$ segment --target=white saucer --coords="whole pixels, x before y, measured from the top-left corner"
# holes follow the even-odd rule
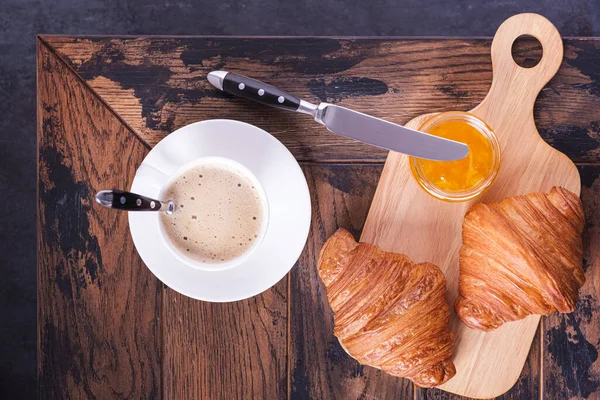
[[[180,167],[199,158],[212,156],[232,159],[249,169],[261,183],[269,204],[269,223],[262,243],[244,262],[228,270],[210,271],[194,268],[175,257],[161,236],[159,214],[154,212],[129,212],[130,231],[136,248],[142,259],[154,275],[172,289],[192,298],[214,302],[224,302],[240,300],[254,296],[268,289],[285,276],[293,266],[303,250],[309,231],[311,216],[311,207],[309,191],[303,172],[292,154],[276,139],[266,132],[252,125],[232,120],[209,120],[185,126],[170,134],[156,145],[146,157],[138,169],[130,190],[135,193],[156,198],[173,173]]]

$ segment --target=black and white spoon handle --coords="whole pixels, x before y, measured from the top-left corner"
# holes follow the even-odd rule
[[[115,209],[127,211],[164,211],[169,214],[174,212],[175,206],[172,201],[163,202],[137,194],[125,191],[117,190],[101,190],[95,195],[96,202],[105,207]]]
[[[275,87],[254,79],[241,75],[225,71],[213,71],[208,74],[207,78],[210,83],[217,88],[227,93],[262,104],[285,110],[294,111],[314,115],[317,109],[316,105],[306,102],[293,95]]]

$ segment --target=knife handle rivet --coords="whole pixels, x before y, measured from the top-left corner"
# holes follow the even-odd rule
[[[282,102],[283,104],[285,100],[283,96],[279,96],[278,98],[278,102],[282,104]]]
[[[245,84],[244,83],[240,83],[238,86],[239,90],[243,90],[245,88]]]
[[[143,205],[142,204],[142,200],[138,198],[136,201],[136,205],[139,206]]]
[[[259,89],[258,91],[258,95],[261,96],[263,96],[265,92],[264,91],[263,89]]]

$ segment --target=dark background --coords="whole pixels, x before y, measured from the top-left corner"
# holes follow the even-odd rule
[[[36,126],[35,35],[40,33],[63,34],[248,35],[419,36],[492,36],[503,20],[516,13],[535,12],[544,15],[555,24],[563,36],[600,36],[600,0],[510,0],[472,1],[426,0],[314,0],[296,1],[274,0],[251,0],[238,2],[174,0],[86,0],[0,0],[0,208],[0,398],[36,398]]]

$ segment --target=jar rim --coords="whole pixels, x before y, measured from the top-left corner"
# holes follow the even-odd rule
[[[501,151],[498,139],[490,126],[486,124],[483,120],[471,113],[460,111],[449,111],[436,114],[426,120],[418,129],[423,132],[428,132],[435,127],[447,122],[454,121],[460,121],[465,122],[474,128],[484,136],[490,143],[492,150],[492,164],[488,176],[473,187],[467,189],[456,191],[449,191],[441,189],[436,186],[428,180],[421,167],[420,159],[414,157],[410,157],[409,162],[413,175],[420,186],[431,195],[441,200],[452,202],[458,202],[467,201],[477,197],[483,193],[494,181],[500,169]]]

